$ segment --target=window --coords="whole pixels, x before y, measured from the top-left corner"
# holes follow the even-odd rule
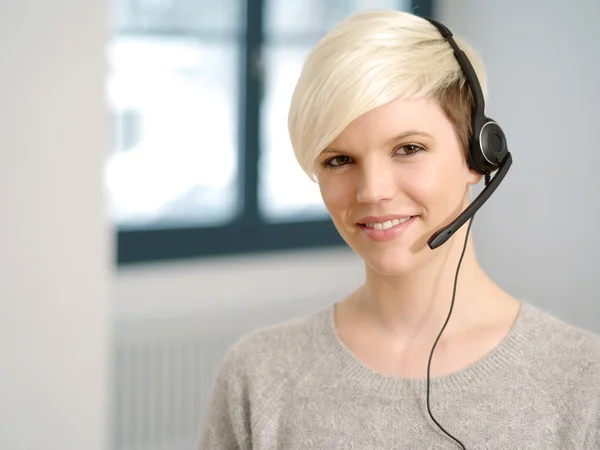
[[[287,109],[303,60],[313,46],[334,24],[355,11],[368,8],[411,9],[422,15],[431,15],[431,2],[400,0],[338,0],[334,1],[256,0],[115,0],[112,12],[113,34],[108,51],[111,70],[107,87],[113,122],[113,149],[105,170],[111,218],[118,231],[118,264],[283,249],[343,244],[322,205],[317,186],[308,179],[295,162],[287,131]]]

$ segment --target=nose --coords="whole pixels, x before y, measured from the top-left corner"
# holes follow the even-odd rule
[[[389,164],[378,164],[373,163],[363,165],[360,171],[360,178],[358,183],[357,200],[362,203],[379,203],[393,198],[397,189],[391,168]]]

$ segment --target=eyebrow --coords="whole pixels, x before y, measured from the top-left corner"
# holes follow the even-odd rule
[[[433,135],[427,132],[419,130],[411,129],[405,131],[394,137],[388,140],[388,141],[384,144],[389,145],[412,136],[421,136],[429,138],[433,138]]]
[[[419,130],[413,129],[409,129],[385,141],[384,145],[387,146],[391,145],[397,142],[413,136],[421,136],[429,138],[433,138],[433,135],[427,132]],[[334,148],[328,147],[320,153],[345,153],[341,150],[336,149]]]

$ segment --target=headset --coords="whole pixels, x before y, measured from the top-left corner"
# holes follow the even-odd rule
[[[469,166],[478,173],[486,176],[486,186],[474,201],[452,222],[432,235],[428,242],[431,249],[435,249],[447,241],[467,220],[471,219],[492,194],[504,178],[512,163],[512,156],[508,150],[505,134],[498,124],[493,120],[485,116],[485,102],[482,90],[474,69],[466,55],[457,45],[450,30],[442,24],[432,19],[426,19],[437,28],[453,49],[455,56],[465,75],[474,99],[474,108],[472,118],[472,134],[467,154]],[[499,170],[490,183],[489,174],[497,170]]]
[[[427,368],[427,407],[430,417],[441,430],[464,449],[464,444],[443,428],[433,416],[430,406],[430,374],[431,362],[435,348],[451,316],[454,304],[459,271],[467,245],[469,233],[474,215],[490,197],[504,178],[512,163],[512,156],[508,150],[505,134],[501,128],[496,122],[485,115],[485,102],[482,90],[475,71],[465,53],[458,47],[449,29],[437,21],[427,18],[430,23],[436,27],[452,48],[459,64],[464,73],[473,96],[474,106],[472,117],[472,133],[467,154],[467,160],[471,169],[485,176],[485,187],[472,203],[453,221],[433,234],[428,241],[429,247],[433,250],[445,243],[448,239],[468,221],[469,222],[461,255],[457,267],[450,310],[446,320],[432,347]],[[490,173],[497,171],[496,175],[490,180]]]

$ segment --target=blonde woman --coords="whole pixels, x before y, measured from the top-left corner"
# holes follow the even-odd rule
[[[484,272],[477,260],[469,230],[471,221],[457,219],[470,205],[470,188],[500,164],[472,149],[479,145],[491,145],[506,160],[504,135],[494,127],[488,136],[476,122],[485,92],[485,76],[480,59],[467,43],[444,32],[444,27],[407,13],[392,11],[368,11],[351,16],[328,33],[309,55],[297,84],[289,114],[290,137],[299,165],[319,186],[324,202],[340,235],[365,262],[366,282],[343,300],[334,299],[326,309],[245,335],[228,351],[217,375],[202,430],[200,449],[454,449],[600,449],[600,337],[563,322],[528,303],[513,298]],[[474,69],[470,80],[452,47],[455,41]],[[442,245],[431,245],[433,235],[460,220]]]

